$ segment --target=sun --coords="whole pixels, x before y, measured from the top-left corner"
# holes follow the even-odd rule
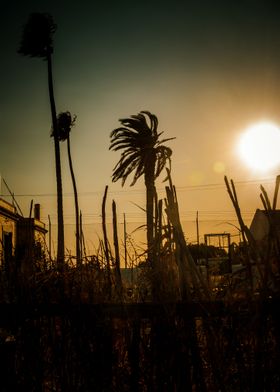
[[[251,168],[257,171],[266,172],[274,168],[280,164],[280,128],[274,123],[265,121],[253,125],[247,128],[241,136],[238,145],[238,152],[243,161]]]

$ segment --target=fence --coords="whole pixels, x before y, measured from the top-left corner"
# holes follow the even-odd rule
[[[110,305],[102,304],[96,305],[50,304],[52,305],[24,306],[8,304],[0,306],[0,356],[1,390],[8,391],[161,391],[276,391],[280,384],[279,366],[280,362],[279,338],[280,322],[278,317],[279,301],[275,300],[262,303],[256,300],[250,303],[240,302],[230,308],[222,302],[182,304],[184,303]]]

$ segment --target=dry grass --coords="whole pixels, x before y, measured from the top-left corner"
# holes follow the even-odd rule
[[[279,385],[280,342],[278,267],[279,256],[277,239],[272,229],[265,252],[254,242],[243,222],[233,182],[226,184],[238,216],[244,241],[243,247],[244,267],[241,272],[216,277],[210,286],[195,264],[184,238],[180,220],[175,188],[169,179],[169,185],[166,189],[166,199],[158,204],[153,264],[145,263],[145,254],[139,254],[131,241],[129,258],[140,265],[133,295],[128,294],[126,283],[121,280],[119,269],[117,235],[115,230],[115,242],[112,248],[105,235],[95,256],[83,259],[83,264],[77,267],[70,262],[66,263],[63,271],[48,263],[38,263],[33,275],[27,276],[14,268],[1,272],[1,290],[2,322],[0,330],[0,368],[3,390],[54,391],[181,391],[276,391]],[[265,207],[271,211],[267,196],[263,196]]]

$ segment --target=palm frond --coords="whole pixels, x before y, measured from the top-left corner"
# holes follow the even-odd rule
[[[53,20],[52,16],[47,13],[31,13],[27,22],[23,29],[22,37],[18,51],[18,53],[26,56],[46,58],[48,54],[53,52],[53,36],[55,32],[57,27]]]
[[[115,128],[112,132],[111,130],[110,136],[111,140],[112,138],[114,139],[115,137],[119,137],[119,135],[127,135],[127,136],[132,132],[134,131],[132,130],[128,130],[128,129],[124,127],[120,127],[116,129]]]
[[[145,165],[143,161],[144,160],[140,160],[140,161],[135,171],[134,177],[132,183],[129,185],[133,186],[139,178],[143,175],[144,175],[145,171]]]
[[[76,119],[76,115],[72,116],[70,112],[66,111],[67,112],[61,112],[57,117],[57,124],[58,140],[63,142],[63,141],[67,140],[70,134],[71,130],[71,129],[75,124]],[[54,132],[52,128],[51,136],[54,136]]]
[[[139,177],[149,170],[151,176],[151,167],[152,169],[152,175],[156,178],[159,176],[166,164],[170,159],[172,153],[171,149],[162,144],[175,138],[170,138],[159,140],[162,132],[158,133],[158,120],[156,116],[148,111],[141,111],[141,112],[128,118],[124,118],[119,120],[122,126],[113,130],[110,134],[110,145],[109,149],[114,151],[123,150],[119,163],[114,168],[112,177],[113,181],[122,180],[122,186],[126,181],[127,177],[134,172],[133,179],[131,185],[135,184]]]
[[[166,165],[167,162],[169,162],[169,166],[170,166],[172,151],[169,147],[163,146],[158,146],[156,150],[156,154],[157,158],[156,161],[155,174],[155,178],[157,178],[159,176]]]
[[[160,140],[158,143],[158,145],[160,145],[168,141],[176,139],[176,137],[171,137],[173,138],[168,138]],[[163,133],[162,131],[161,133]]]
[[[151,127],[151,131],[154,135],[155,134],[157,133],[158,121],[157,117],[153,114],[152,114],[148,111],[141,111],[141,113],[146,114],[149,119],[151,124],[150,129]],[[158,137],[160,134],[162,133],[158,134]]]
[[[112,177],[112,181],[115,182],[120,179],[122,179],[122,184],[123,186],[129,174],[136,168],[139,163],[139,157],[137,153],[135,153],[128,157],[126,157],[122,156],[122,157],[115,167],[113,171]]]
[[[122,124],[127,127],[127,128],[137,132],[137,133],[141,133],[147,135],[147,136],[151,134],[151,132],[145,120],[144,116],[143,115],[143,119],[132,119],[134,118],[127,119],[122,121]]]

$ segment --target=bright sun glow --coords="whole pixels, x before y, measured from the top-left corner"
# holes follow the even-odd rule
[[[272,123],[268,122],[262,122],[251,126],[245,130],[240,139],[238,146],[238,150],[239,154],[249,167],[256,170],[264,172],[269,170],[280,164],[280,131],[279,127]]]

